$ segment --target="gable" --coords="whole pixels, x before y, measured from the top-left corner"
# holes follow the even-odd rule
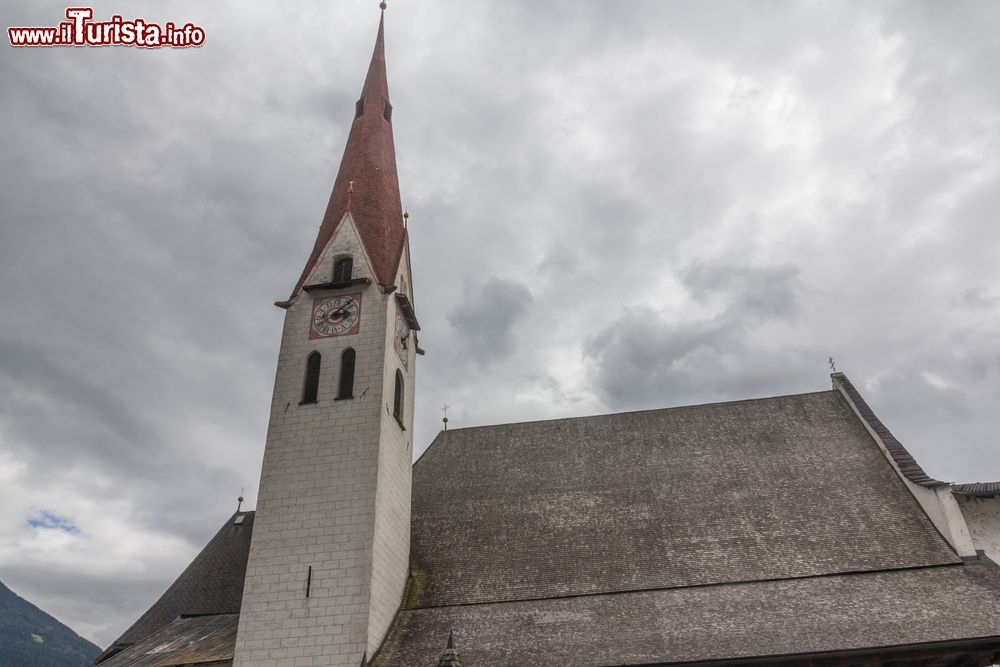
[[[335,232],[330,238],[319,254],[315,263],[304,281],[304,285],[308,285],[329,283],[332,279],[334,261],[340,257],[348,255],[353,258],[352,274],[356,278],[367,278],[375,283],[376,279],[372,263],[351,213],[347,212],[343,217]]]

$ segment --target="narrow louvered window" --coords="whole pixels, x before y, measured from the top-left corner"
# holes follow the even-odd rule
[[[321,356],[319,352],[313,351],[307,358],[307,362],[302,401],[303,404],[308,403],[316,403],[318,399],[318,392],[321,364]]]
[[[359,118],[363,115],[364,109],[364,98],[360,98],[356,103],[356,114],[355,119]]]
[[[341,365],[337,399],[347,399],[353,397],[353,393],[356,353],[352,348],[348,348],[343,353],[341,359]]]
[[[334,267],[332,282],[337,283],[348,282],[352,279],[353,261],[351,257],[344,257],[339,259],[335,262]]]
[[[384,118],[387,122],[391,122],[392,110],[392,106],[387,100],[384,105],[383,114]]]
[[[393,414],[396,419],[402,423],[403,413],[403,403],[404,385],[403,376],[400,370],[397,369],[395,376],[395,385],[393,409]]]

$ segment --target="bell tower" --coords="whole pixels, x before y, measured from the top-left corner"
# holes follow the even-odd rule
[[[400,605],[408,573],[413,412],[417,321],[414,313],[406,221],[400,199],[384,53],[384,2],[373,55],[354,115],[342,161],[314,247],[288,300],[276,303],[285,314],[234,659],[235,667],[317,665],[355,667],[380,646]]]

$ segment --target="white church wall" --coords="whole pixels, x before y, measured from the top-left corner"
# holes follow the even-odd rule
[[[976,549],[984,551],[988,557],[1000,564],[1000,496],[986,497],[964,496],[960,495],[955,497],[967,524],[970,530],[972,541]]]

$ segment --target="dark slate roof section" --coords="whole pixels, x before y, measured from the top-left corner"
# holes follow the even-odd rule
[[[233,614],[178,618],[141,641],[102,663],[102,667],[165,667],[185,665],[230,665],[233,658],[239,615]]]
[[[962,484],[953,484],[951,487],[953,494],[973,496],[989,496],[1000,495],[1000,481],[996,482],[981,482]]]
[[[104,656],[118,647],[136,644],[181,616],[238,614],[241,608],[243,587],[255,513],[248,511],[234,514],[155,604],[113,643]],[[245,518],[241,524],[233,523],[240,514]],[[117,664],[106,660],[97,664],[110,665]]]
[[[857,409],[862,418],[879,437],[904,476],[909,480],[921,486],[934,486],[946,484],[929,476],[902,444],[880,420],[853,385],[844,373],[837,372],[830,375],[835,384],[841,386]]]
[[[973,639],[976,645],[1000,650],[1000,569],[991,560],[967,564],[893,571],[520,602],[419,609],[408,612],[408,620],[374,660],[372,667],[397,667],[435,664],[440,654],[440,637],[453,626],[461,638],[463,658],[470,665],[571,665],[581,667],[612,665],[655,665],[756,656],[809,655],[821,653]]]
[[[412,608],[569,596],[925,566],[961,562],[931,523],[839,392],[834,391],[631,413],[443,431],[414,467],[411,552],[419,583]]]

